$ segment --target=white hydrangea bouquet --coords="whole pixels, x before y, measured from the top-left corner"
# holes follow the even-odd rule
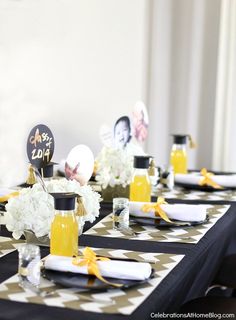
[[[50,235],[50,229],[51,223],[54,217],[54,198],[48,193],[56,192],[73,192],[79,194],[82,198],[83,204],[87,214],[81,217],[79,222],[83,225],[86,221],[93,222],[99,215],[100,203],[101,199],[99,194],[93,191],[90,186],[81,186],[77,181],[69,181],[66,179],[58,179],[45,182],[48,192],[45,192],[40,184],[36,183],[32,188],[27,188],[20,190],[18,197],[10,198],[6,206],[6,211],[5,216],[7,229],[12,232],[12,234],[15,239],[19,239],[27,230],[31,231],[38,237]]]
[[[98,155],[96,159],[97,166],[96,177],[97,182],[101,185],[103,189],[107,188],[108,186],[113,187],[117,185],[121,185],[122,187],[126,187],[131,182],[134,169],[133,168],[133,155],[125,149],[118,149],[104,146],[101,151]]]

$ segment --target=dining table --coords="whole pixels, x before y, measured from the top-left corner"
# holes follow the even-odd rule
[[[109,224],[109,217],[112,211],[112,203],[106,202],[101,203],[100,217],[93,223],[86,223],[83,234],[79,238],[79,248],[91,247],[96,251],[119,257],[134,257],[150,263],[156,274],[156,278],[150,280],[148,284],[137,285],[136,287],[124,289],[121,294],[117,289],[109,290],[109,297],[114,300],[114,305],[99,305],[96,300],[80,303],[75,300],[71,302],[64,292],[64,297],[53,297],[44,301],[41,297],[22,295],[16,287],[18,264],[17,242],[12,244],[12,249],[0,255],[0,319],[48,320],[55,319],[65,319],[76,320],[80,319],[93,320],[138,320],[159,318],[163,315],[177,313],[181,306],[187,301],[204,295],[215,276],[223,258],[228,253],[234,253],[236,249],[232,244],[236,241],[236,201],[228,199],[220,199],[216,200],[206,199],[184,199],[170,198],[169,203],[205,204],[218,213],[217,219],[213,211],[212,222],[208,227],[201,227],[201,232],[197,235],[193,235],[191,241],[183,237],[181,241],[170,234],[169,239],[150,237],[144,238],[124,236],[109,232],[103,227]],[[14,242],[11,233],[2,224],[0,236]],[[49,248],[41,246],[40,249],[42,258],[49,254]],[[92,297],[103,297],[103,292],[94,292]],[[194,225],[193,230],[200,227]],[[0,240],[0,254],[2,244]],[[19,244],[25,241],[21,240]]]

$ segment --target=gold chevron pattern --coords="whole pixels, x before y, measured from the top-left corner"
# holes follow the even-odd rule
[[[93,248],[97,255],[107,256],[119,259],[134,259],[141,262],[145,261],[151,263],[154,270],[154,277],[145,283],[135,287],[127,289],[119,289],[109,290],[98,293],[82,292],[83,296],[88,297],[91,301],[86,300],[78,294],[78,289],[66,288],[62,288],[43,278],[41,282],[41,290],[48,292],[52,290],[53,294],[44,298],[31,291],[26,291],[18,286],[18,278],[17,274],[0,284],[0,298],[3,299],[25,303],[33,303],[50,306],[95,312],[111,314],[113,313],[128,315],[132,313],[152,292],[161,282],[175,267],[183,258],[183,255],[156,253],[151,253],[137,252],[119,249],[101,249]],[[104,303],[97,302],[96,299],[105,299]]]
[[[167,242],[190,243],[197,243],[216,222],[226,213],[229,208],[229,205],[209,205],[207,211],[208,217],[209,215],[209,220],[202,224],[195,226],[184,226],[178,227],[160,228],[153,226],[139,225],[137,224],[131,225],[132,230],[137,234],[133,236],[128,235],[117,230],[113,230],[112,225],[112,214],[108,215],[94,226],[84,233],[86,235],[107,237],[114,238],[120,238],[130,240],[137,240],[156,241]]]

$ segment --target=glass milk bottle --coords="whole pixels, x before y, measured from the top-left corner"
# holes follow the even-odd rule
[[[125,198],[113,198],[113,229],[128,229],[129,227],[129,199]]]
[[[187,158],[186,145],[187,135],[173,135],[174,141],[171,151],[170,160],[170,164],[172,165],[174,172],[174,174],[180,173],[185,174],[187,173],[187,169],[188,165],[187,166],[188,161]]]
[[[39,288],[40,282],[40,249],[38,246],[30,244],[24,244],[20,246],[19,246],[18,250],[19,254],[18,273],[19,277],[19,285],[25,289],[29,288]]]
[[[50,253],[53,255],[68,256],[70,257],[78,255],[78,223],[74,212],[75,208],[75,200],[78,194],[70,193],[50,193],[54,198],[55,215],[53,221],[51,225],[50,246]]]
[[[134,156],[134,166],[135,170],[132,181],[130,185],[130,201],[150,202],[151,200],[151,184],[150,179],[148,174],[149,162],[150,157],[148,156]]]

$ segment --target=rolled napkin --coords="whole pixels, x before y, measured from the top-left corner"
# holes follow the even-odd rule
[[[109,277],[117,279],[142,280],[148,279],[152,272],[150,263],[140,262],[136,262],[116,260],[109,260],[105,261],[96,261],[99,268],[100,272],[103,277]],[[61,256],[50,255],[46,257],[45,264],[45,268],[51,270],[68,272],[84,274],[88,274],[87,266],[79,266],[73,264],[73,258]]]
[[[211,177],[212,181],[223,187],[234,188],[236,188],[236,176],[235,174],[233,175],[212,175]],[[176,174],[175,177],[175,182],[177,183],[181,183],[193,185],[200,185],[200,184],[202,177],[200,174]]]
[[[181,204],[161,204],[160,206],[163,211],[165,212],[169,219],[170,219],[187,222],[194,222],[203,221],[207,218],[206,217],[207,208],[209,208],[209,205],[201,205]],[[151,203],[137,202],[130,202],[129,206],[130,214],[131,216],[140,217],[150,218],[154,218],[156,217],[155,210],[153,209],[148,212],[144,212],[142,209],[145,204],[149,204]]]

